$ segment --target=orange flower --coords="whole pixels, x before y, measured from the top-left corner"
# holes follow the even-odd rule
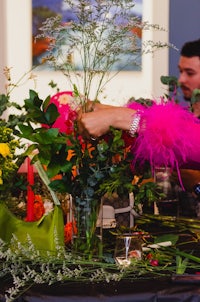
[[[35,195],[34,208],[34,221],[37,221],[38,220],[44,215],[45,211],[44,205],[42,199],[40,195]]]
[[[69,222],[65,224],[64,229],[64,236],[65,244],[67,244],[71,243],[72,239],[72,235],[75,234],[77,234],[78,231],[76,226],[76,222],[75,221],[73,222]]]

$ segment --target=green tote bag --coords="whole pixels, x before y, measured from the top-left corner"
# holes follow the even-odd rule
[[[9,210],[5,204],[0,204],[0,238],[5,242],[11,247],[14,243],[10,240],[13,238],[13,234],[22,245],[27,245],[28,238],[30,239],[36,250],[38,250],[41,252],[47,251],[52,252],[56,252],[58,246],[64,247],[64,222],[62,209],[59,205],[55,205],[53,211],[42,217],[39,221],[31,222],[26,222],[18,218]]]

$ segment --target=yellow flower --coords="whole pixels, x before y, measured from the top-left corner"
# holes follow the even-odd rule
[[[2,155],[4,157],[8,156],[9,154],[10,156],[10,151],[9,147],[7,143],[0,143],[0,155]]]
[[[4,184],[3,183],[2,174],[2,170],[0,170],[0,185]]]

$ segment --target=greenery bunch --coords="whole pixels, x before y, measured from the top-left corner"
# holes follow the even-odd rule
[[[24,83],[30,79],[34,79],[34,76],[28,72],[23,75],[16,83],[13,83],[11,73],[11,68],[4,67],[4,75],[7,81],[6,86],[6,94],[0,94],[0,171],[1,175],[0,194],[0,201],[7,202],[14,197],[19,197],[20,192],[27,190],[27,181],[23,176],[19,175],[18,171],[20,167],[24,161],[26,156],[22,154],[26,150],[26,145],[23,140],[19,136],[19,130],[17,126],[19,123],[23,123],[25,118],[22,106],[18,103],[11,100],[12,91]],[[6,156],[4,156],[5,150],[7,150]]]

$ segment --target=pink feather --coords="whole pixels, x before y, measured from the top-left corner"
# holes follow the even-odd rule
[[[133,151],[135,155],[135,159],[141,161],[142,164],[145,160],[149,161],[152,167],[163,166],[178,167],[190,161],[190,160],[200,162],[200,124],[198,119],[193,116],[194,115],[181,106],[172,101],[166,102],[162,100],[160,104],[153,104],[150,108],[143,107],[143,111],[140,124],[139,134],[135,144],[133,147]],[[135,109],[133,104],[131,108]]]

